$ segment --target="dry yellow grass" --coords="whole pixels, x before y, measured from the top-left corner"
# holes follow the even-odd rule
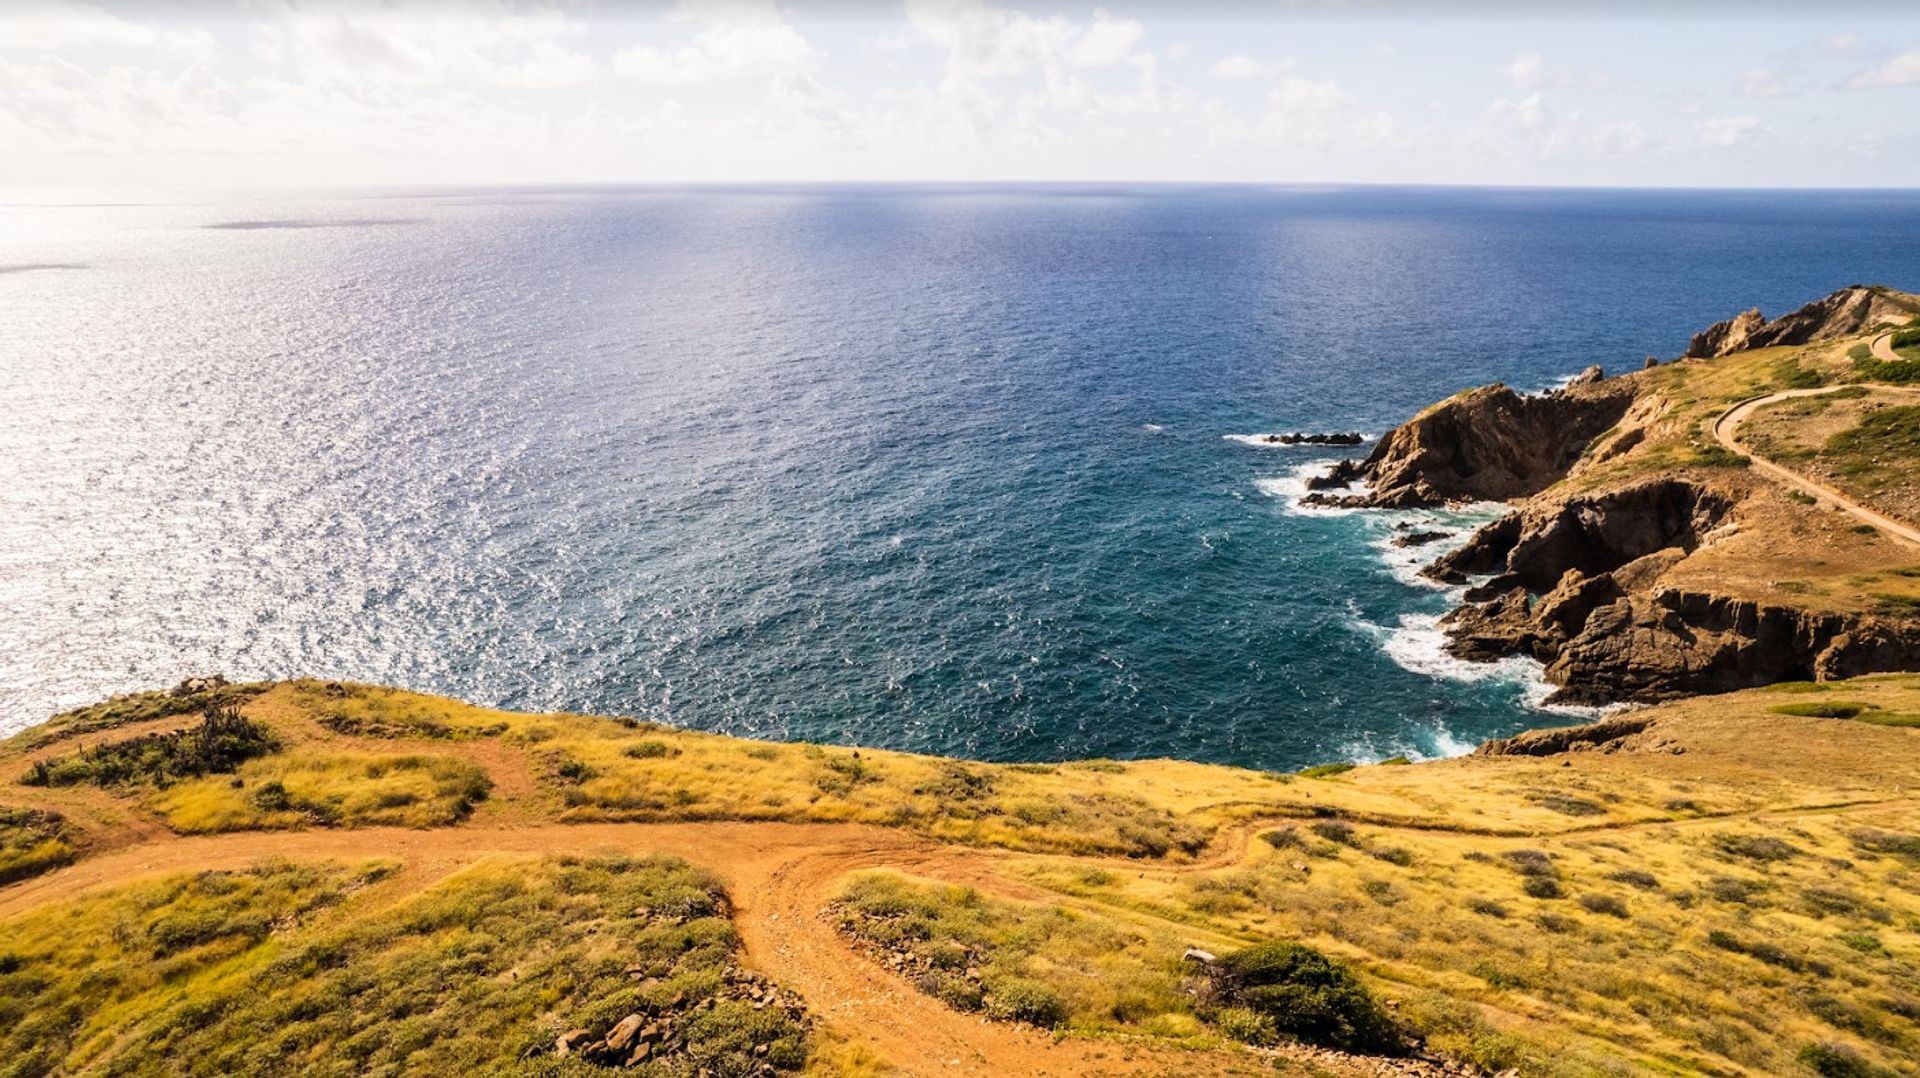
[[[297,799],[370,798],[394,788],[432,806],[431,776],[483,769],[495,783],[487,818],[589,822],[608,819],[845,821],[908,829],[958,844],[999,848],[977,856],[978,901],[1067,909],[1066,927],[1018,964],[1022,975],[1053,985],[1081,1027],[1203,1043],[1210,1036],[1180,1004],[1178,950],[1192,944],[1218,951],[1269,938],[1299,939],[1352,962],[1437,1049],[1530,1073],[1794,1073],[1805,1045],[1837,1041],[1888,1068],[1920,1051],[1920,731],[1898,723],[1920,713],[1920,677],[1900,675],[1699,699],[1647,710],[1655,725],[1623,750],[1552,757],[1473,757],[1403,766],[1369,766],[1313,778],[1169,761],[996,765],[854,749],[751,742],[606,718],[506,713],[397,690],[306,681],[278,685],[245,705],[286,747],[228,774],[104,796],[116,809],[178,830],[321,825],[260,810],[253,796],[270,781]],[[98,789],[25,790],[87,831],[112,839]],[[32,745],[0,745],[0,767],[22,772]],[[1852,720],[1792,713],[1821,702],[1844,704]]]

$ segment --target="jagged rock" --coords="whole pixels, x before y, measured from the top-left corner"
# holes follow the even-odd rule
[[[576,1028],[563,1033],[555,1041],[555,1054],[562,1056],[570,1055],[577,1043],[585,1040],[589,1035],[589,1030]]]
[[[1570,389],[1592,385],[1602,382],[1606,377],[1602,365],[1594,364],[1584,369],[1570,380],[1563,389]]]
[[[1692,338],[1682,358],[1712,358],[1756,348],[1831,340],[1859,333],[1880,322],[1903,320],[1909,312],[1880,288],[1853,284],[1768,323],[1757,308],[1712,326]]]
[[[619,1021],[608,1033],[605,1039],[607,1048],[616,1052],[625,1051],[636,1038],[646,1021],[645,1016],[639,1013],[631,1013]]]
[[[1758,307],[1741,313],[1733,318],[1715,323],[1691,338],[1682,358],[1705,358],[1725,355],[1746,349],[1753,334],[1764,325],[1764,317]]]
[[[1579,634],[1561,646],[1546,670],[1547,679],[1560,687],[1552,701],[1594,705],[1622,700],[1651,701],[1682,695],[1726,692],[1786,680],[1831,679],[1920,667],[1920,634],[1903,625],[1869,615],[1816,612],[1670,588],[1647,595],[1632,595],[1592,612]]]
[[[1655,355],[1647,355],[1643,364],[1643,369],[1653,369],[1660,366],[1660,361]]]
[[[1259,436],[1258,440],[1266,444],[1287,445],[1336,445],[1347,446],[1364,444],[1365,435],[1356,432],[1338,433],[1303,433],[1293,432],[1282,434],[1268,434]]]
[[[1525,589],[1516,586],[1491,601],[1466,604],[1441,620],[1449,635],[1447,650],[1457,657],[1473,661],[1489,661],[1511,655],[1533,653],[1536,633],[1530,608],[1531,600]]]
[[[210,691],[230,685],[224,676],[217,674],[204,677],[191,677],[183,680],[168,691],[171,697],[182,697]]]
[[[1477,747],[1472,754],[1482,756],[1505,755],[1548,756],[1566,752],[1610,748],[1618,745],[1621,740],[1645,731],[1653,724],[1649,719],[1628,715],[1608,718],[1595,723],[1580,726],[1528,731],[1509,738],[1490,740]]]
[[[1422,530],[1412,532],[1399,536],[1392,540],[1392,545],[1399,548],[1417,547],[1448,538],[1452,533],[1441,531]]]
[[[1364,474],[1360,464],[1350,459],[1345,459],[1333,465],[1325,475],[1308,477],[1305,484],[1309,491],[1346,488],[1362,478]]]
[[[1576,385],[1552,394],[1529,396],[1497,384],[1459,394],[1425,411],[1385,435],[1358,471],[1373,489],[1359,504],[1385,508],[1418,508],[1480,500],[1509,500],[1534,494],[1561,478],[1591,440],[1617,422],[1635,398],[1629,383],[1603,380]]]
[[[1705,536],[1726,521],[1733,507],[1732,498],[1694,483],[1675,479],[1656,479],[1612,490],[1578,495],[1513,513],[1483,527],[1463,546],[1438,560],[1424,572],[1435,580],[1460,584],[1471,576],[1494,572],[1510,576],[1531,590],[1543,592],[1553,588],[1570,569],[1597,576],[1667,547],[1693,551]]]

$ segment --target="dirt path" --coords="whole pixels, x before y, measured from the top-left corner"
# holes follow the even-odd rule
[[[1732,406],[1715,421],[1713,431],[1716,440],[1727,449],[1749,457],[1755,469],[1779,482],[1802,490],[1823,502],[1834,506],[1906,544],[1920,546],[1920,530],[1887,517],[1804,475],[1786,468],[1755,453],[1738,439],[1738,427],[1761,408],[1789,399],[1826,394],[1850,387],[1837,386],[1783,391],[1748,399]],[[1887,358],[1893,358],[1888,341],[1891,335],[1884,335],[1873,342],[1874,354],[1880,355],[1882,346],[1887,346]],[[1908,394],[1920,393],[1916,390],[1898,387],[1874,386],[1875,390]]]
[[[1870,352],[1876,358],[1885,362],[1903,362],[1902,358],[1894,350],[1891,343],[1894,331],[1889,331],[1874,338],[1870,345]]]
[[[800,993],[817,1016],[908,1074],[976,1075],[1227,1074],[1259,1070],[1257,1057],[1238,1051],[1199,1052],[1112,1040],[1061,1038],[956,1012],[919,992],[851,947],[820,913],[847,872],[882,867],[1036,897],[1029,888],[996,880],[991,870],[1001,854],[940,844],[906,832],[859,825],[712,822],[681,824],[583,824],[496,828],[394,829],[231,834],[160,839],[108,852],[0,891],[0,917],[144,878],[191,871],[240,868],[273,857],[357,860],[389,856],[405,862],[402,887],[420,889],[484,857],[606,852],[671,854],[716,871],[735,900],[737,921],[749,963]]]

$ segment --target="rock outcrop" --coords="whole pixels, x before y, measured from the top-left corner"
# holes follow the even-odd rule
[[[1581,372],[1560,391],[1528,396],[1498,384],[1462,393],[1429,408],[1384,436],[1364,462],[1343,461],[1309,484],[1308,503],[1370,508],[1422,508],[1473,501],[1527,501],[1427,567],[1426,574],[1444,584],[1467,585],[1461,606],[1443,619],[1452,655],[1477,662],[1525,655],[1542,662],[1558,703],[1601,704],[1735,690],[1779,681],[1920,668],[1920,619],[1811,610],[1708,593],[1670,571],[1701,549],[1738,534],[1737,504],[1756,488],[1741,476],[1679,467],[1633,480],[1634,469],[1612,470],[1612,486],[1591,482],[1647,442],[1673,404],[1638,375],[1609,379],[1597,365]],[[1769,323],[1754,309],[1694,336],[1688,357],[1717,356],[1764,346],[1813,342],[1861,333],[1883,321],[1905,321],[1914,308],[1914,298],[1872,287],[1854,285]],[[1408,547],[1437,537],[1417,531],[1395,541]],[[1571,474],[1573,493],[1542,493]]]
[[[1435,562],[1424,573],[1440,582],[1460,584],[1477,575],[1494,574],[1491,595],[1518,586],[1535,592],[1552,589],[1572,570],[1591,576],[1613,571],[1650,554],[1669,549],[1689,552],[1728,519],[1734,503],[1728,496],[1684,480],[1656,479],[1612,490],[1579,495],[1517,511],[1481,528],[1466,544]]]
[[[1910,312],[1906,306],[1882,289],[1856,284],[1767,323],[1757,307],[1713,325],[1692,338],[1682,358],[1713,358],[1751,349],[1831,340],[1861,332],[1882,321],[1903,321]]]
[[[1340,495],[1322,491],[1307,498],[1310,503],[1385,508],[1413,508],[1487,500],[1509,500],[1533,495],[1561,478],[1590,442],[1617,422],[1634,399],[1634,390],[1628,383],[1601,379],[1592,369],[1562,392],[1525,396],[1500,383],[1465,392],[1432,407],[1386,435],[1362,465],[1336,469],[1326,481],[1365,482],[1371,493]]]
[[[1647,731],[1653,724],[1652,720],[1642,716],[1624,715],[1609,718],[1587,725],[1526,731],[1509,738],[1490,740],[1477,747],[1472,755],[1500,755],[1544,756],[1583,751],[1616,752],[1630,739]]]
[[[1862,614],[1820,613],[1664,586],[1660,581],[1669,569],[1731,526],[1735,502],[1726,494],[1684,480],[1662,479],[1529,507],[1487,525],[1466,545],[1436,562],[1427,573],[1453,583],[1491,572],[1493,577],[1466,593],[1466,603],[1443,619],[1452,655],[1477,662],[1524,654],[1545,664],[1545,678],[1557,688],[1549,702],[1591,705],[1730,691],[1786,680],[1834,678],[1920,667],[1920,633],[1908,622]]]

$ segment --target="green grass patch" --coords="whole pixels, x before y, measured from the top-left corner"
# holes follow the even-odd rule
[[[77,835],[58,813],[0,806],[0,886],[70,863],[76,857]]]
[[[1307,778],[1324,778],[1340,775],[1352,770],[1357,766],[1352,763],[1342,762],[1311,766],[1300,770],[1297,774]]]
[[[1920,728],[1920,714],[1887,712],[1873,709],[1858,716],[1858,721],[1868,724],[1899,728]]]
[[[1200,1032],[1192,998],[1181,989],[1181,942],[1170,934],[1153,935],[1059,908],[992,899],[972,889],[917,882],[889,873],[868,873],[852,879],[830,909],[840,930],[925,992],[954,1008],[1012,1022],[1085,1031],[1124,1030],[1176,1037]]]
[[[1777,705],[1768,709],[1773,713],[1801,717],[1852,719],[1870,709],[1871,705],[1848,701],[1822,701]]]
[[[807,1061],[807,1023],[791,997],[741,970],[727,899],[710,875],[670,859],[554,858],[481,863],[393,906],[344,918],[326,912],[377,871],[275,864],[244,873],[206,873],[144,885],[0,925],[0,950],[12,956],[0,986],[0,1005],[15,1008],[0,1030],[10,1060],[36,1059],[38,1069],[126,1074],[172,1073],[333,1075],[593,1072],[591,1064],[618,1065],[647,1042],[648,1075],[753,1075],[762,1065],[796,1071]],[[625,1020],[631,1035],[615,1053],[606,1042]],[[554,1059],[556,1043],[568,1032],[571,1060]]]

